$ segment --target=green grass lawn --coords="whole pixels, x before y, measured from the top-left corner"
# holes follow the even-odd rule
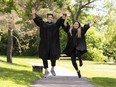
[[[35,57],[30,58],[32,57],[27,58],[29,57],[20,57],[22,58],[17,57],[13,57],[13,64],[7,63],[6,61],[6,57],[2,56],[0,56],[0,87],[29,87],[30,84],[35,80],[41,77],[43,75],[40,73],[34,72],[33,73],[31,64],[28,63],[30,62],[41,63],[41,60]]]
[[[114,64],[100,63],[101,62],[97,63],[99,62],[87,61],[82,62],[85,64],[81,67],[78,68],[82,71],[81,72],[83,77],[87,77],[87,79],[93,83],[98,87],[116,87],[116,64]],[[69,69],[73,71],[75,71],[72,65],[70,60],[60,60],[57,62],[59,66],[62,66]],[[77,62],[78,64],[78,61]]]
[[[40,59],[36,57],[13,57],[13,64],[7,63],[6,61],[6,57],[4,56],[0,56],[0,87],[29,87],[30,84],[35,80],[41,77],[42,75],[41,73],[33,72],[32,69],[32,64],[31,66],[30,62],[38,63],[42,64],[42,63],[41,59]],[[97,85],[97,87],[116,87],[116,65],[112,65],[104,63],[100,63],[89,61],[84,61],[84,63],[83,67],[79,67],[79,68],[81,71],[83,77],[87,77],[87,81],[88,80]],[[59,66],[67,68],[73,71],[75,71],[72,65],[70,60],[58,60],[57,62],[57,66]],[[78,61],[77,62],[78,64]]]

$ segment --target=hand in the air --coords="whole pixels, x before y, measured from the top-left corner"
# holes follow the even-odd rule
[[[33,7],[31,11],[32,11],[32,14],[35,14],[36,12],[35,8]]]

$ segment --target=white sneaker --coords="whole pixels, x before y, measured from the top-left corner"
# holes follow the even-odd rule
[[[54,70],[52,68],[51,70],[51,74],[54,76],[56,76],[56,74]]]
[[[45,71],[44,78],[47,78],[49,74],[49,71]]]

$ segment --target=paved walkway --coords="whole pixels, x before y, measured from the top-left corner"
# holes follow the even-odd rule
[[[52,76],[50,73],[49,77],[45,78],[38,79],[38,80],[33,83],[30,87],[96,87],[89,82],[83,77],[82,78],[78,78],[77,74],[76,73],[64,68],[60,67],[56,67],[55,70],[57,73],[56,72],[57,76]]]

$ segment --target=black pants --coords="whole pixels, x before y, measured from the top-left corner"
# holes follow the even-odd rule
[[[45,69],[48,68],[48,60],[43,60],[43,64]],[[51,66],[56,66],[56,60],[51,60]]]
[[[72,64],[76,71],[78,70],[78,66],[76,62],[76,55],[78,58],[80,63],[82,61],[81,56],[82,55],[80,51],[73,50],[71,53],[71,58]]]

